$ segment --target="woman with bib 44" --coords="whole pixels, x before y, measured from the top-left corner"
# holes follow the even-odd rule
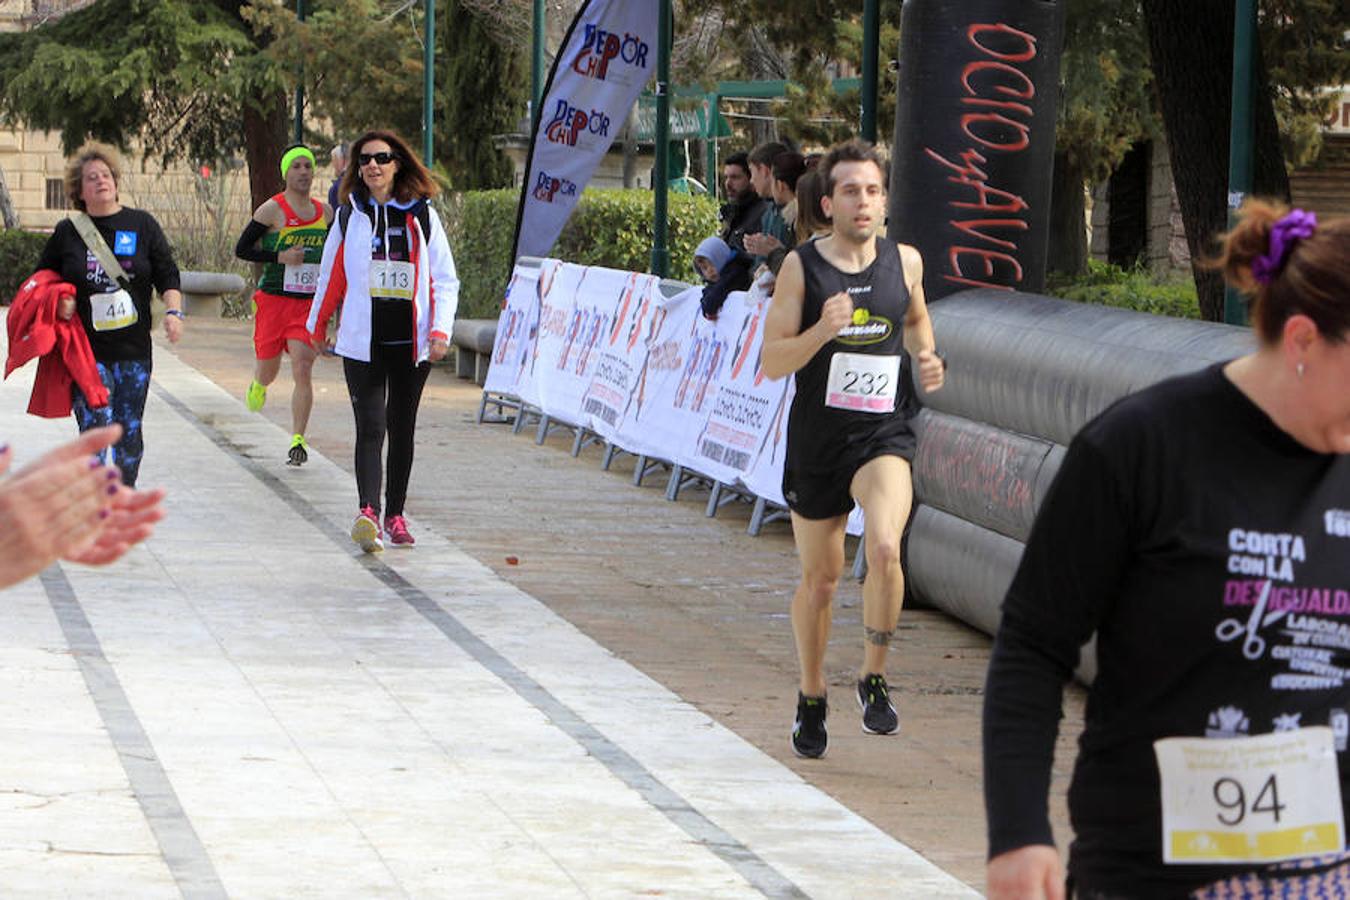
[[[122,206],[119,199],[120,158],[113,147],[89,142],[67,163],[64,188],[77,214],[57,224],[43,251],[37,268],[54,270],[77,290],[74,299],[63,300],[57,314],[66,320],[76,315],[85,328],[101,380],[109,394],[107,406],[92,406],[76,383],[72,388],[72,406],[80,432],[115,423],[122,425],[122,435],[112,448],[112,462],[120,468],[125,485],[135,487],[144,450],[142,421],[152,367],[151,298],[158,289],[165,306],[164,329],[169,340],[176,343],[182,334],[183,316],[179,272],[160,224],[147,212]]]

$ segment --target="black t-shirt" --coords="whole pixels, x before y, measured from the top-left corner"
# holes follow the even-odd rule
[[[384,296],[374,293],[372,297],[372,347],[412,345],[413,340],[412,301],[407,298]],[[377,209],[367,206],[367,212],[373,217],[374,225],[371,256],[372,262],[390,260],[406,262],[410,259],[411,237],[408,233],[406,210],[390,206]]]
[[[1312,453],[1279,428],[1215,367],[1170,380],[1124,399],[1083,429],[1072,443],[1038,517],[1005,604],[987,684],[984,733],[985,787],[992,855],[1027,844],[1051,842],[1046,798],[1063,686],[1078,661],[1080,646],[1097,631],[1099,669],[1091,691],[1068,801],[1075,831],[1069,867],[1080,885],[1121,896],[1171,896],[1252,867],[1163,864],[1160,780],[1152,743],[1163,737],[1242,737],[1299,727],[1330,725],[1336,734],[1342,802],[1350,801],[1350,765],[1345,758],[1350,669],[1350,455]],[[1254,617],[1260,593],[1268,586],[1265,616]]]
[[[908,355],[903,346],[904,324],[910,300],[897,243],[877,237],[875,259],[865,270],[855,274],[841,272],[820,255],[816,242],[809,242],[796,249],[803,267],[804,283],[801,330],[805,331],[819,321],[825,299],[841,291],[848,291],[855,305],[855,322],[823,347],[795,375],[796,391],[788,418],[786,467],[796,472],[830,472],[851,466],[889,442],[913,442],[909,420],[919,408],[912,386]],[[894,396],[893,412],[864,411],[827,405],[830,383],[830,373],[836,354],[898,358],[898,370],[893,374],[848,372],[842,363],[853,356],[841,358],[835,387],[847,389],[848,402],[869,403]]]
[[[59,222],[44,249],[37,268],[54,270],[77,289],[77,313],[85,327],[96,359],[105,362],[151,358],[151,300],[154,289],[163,292],[180,287],[180,276],[164,234],[156,220],[145,211],[125,207],[112,215],[90,218],[129,277],[130,308],[123,308],[115,296],[120,286],[102,268],[69,219]],[[93,305],[96,300],[100,304],[97,317]]]

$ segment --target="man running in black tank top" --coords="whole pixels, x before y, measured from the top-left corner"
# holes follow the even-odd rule
[[[868,572],[863,588],[864,658],[856,690],[865,733],[894,734],[899,720],[889,697],[884,672],[887,649],[897,623],[904,591],[899,542],[913,502],[910,465],[916,442],[909,422],[918,409],[910,374],[910,357],[917,361],[919,380],[926,393],[942,387],[946,367],[938,355],[922,288],[922,262],[917,249],[876,236],[886,209],[884,169],[872,146],[853,140],[833,148],[822,163],[823,210],[833,221],[833,234],[797,248],[782,264],[766,323],[762,355],[763,370],[770,379],[796,373],[796,392],[789,417],[784,488],[803,574],[792,604],[792,620],[801,671],[797,713],[792,734],[792,749],[801,757],[821,757],[826,752],[826,683],[822,667],[831,626],[831,605],[844,565],[845,526],[855,498],[865,511]]]

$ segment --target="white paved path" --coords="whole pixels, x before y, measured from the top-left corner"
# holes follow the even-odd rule
[[[545,607],[415,522],[416,548],[362,557],[346,535],[354,506],[351,478],[315,452],[304,469],[288,469],[270,451],[286,442],[276,428],[160,347],[146,420],[147,452],[141,483],[168,487],[170,513],[153,540],[110,569],[55,566],[37,580],[0,592],[0,897],[138,897],[969,897],[970,890],[583,635]],[[31,367],[0,386],[0,437],[15,444],[21,461],[73,435],[73,423],[25,416]]]

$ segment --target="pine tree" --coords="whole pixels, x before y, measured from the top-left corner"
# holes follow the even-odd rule
[[[178,159],[214,161],[244,149],[252,173],[266,173],[268,177],[251,180],[255,204],[274,192],[281,146],[267,130],[285,119],[285,98],[275,66],[262,54],[263,42],[244,21],[239,3],[173,0],[102,0],[31,31],[0,35],[0,120],[34,129],[59,131],[67,153],[91,137],[126,148],[134,139],[152,156],[166,162]]]

